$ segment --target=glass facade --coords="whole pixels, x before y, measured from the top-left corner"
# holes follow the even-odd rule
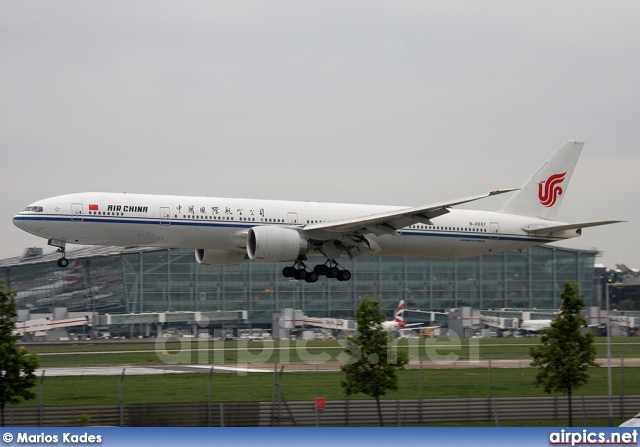
[[[368,295],[381,298],[384,308],[392,312],[400,299],[406,300],[408,309],[440,311],[462,306],[470,306],[477,309],[520,308],[558,309],[559,296],[566,281],[577,282],[588,306],[598,304],[594,297],[594,265],[597,252],[545,247],[534,247],[525,250],[454,260],[389,257],[361,257],[343,263],[353,274],[351,281],[343,282],[322,278],[315,284],[283,277],[281,273],[284,263],[262,263],[246,261],[239,266],[217,267],[197,264],[192,250],[174,249],[85,249],[69,253],[70,265],[66,270],[55,265],[56,254],[44,258],[0,263],[0,281],[10,289],[19,291],[18,307],[36,312],[51,312],[54,307],[67,307],[69,311],[93,311],[101,313],[122,313],[184,311],[247,310],[253,322],[270,322],[271,314],[285,308],[301,309],[307,315],[338,318],[352,317],[361,297]]]

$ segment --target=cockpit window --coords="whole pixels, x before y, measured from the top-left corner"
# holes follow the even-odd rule
[[[41,206],[30,206],[26,208],[25,211],[38,212],[43,212],[43,207]]]

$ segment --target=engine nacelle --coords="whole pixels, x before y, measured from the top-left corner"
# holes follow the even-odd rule
[[[242,263],[246,256],[244,252],[240,251],[230,250],[206,249],[195,249],[195,255],[196,261],[201,264],[216,266],[225,266],[238,265]]]
[[[305,254],[309,249],[309,243],[305,238],[301,237],[298,231],[286,228],[270,226],[258,226],[252,228],[248,231],[247,242],[247,253],[250,259],[258,261],[271,262],[294,261],[301,255]]]

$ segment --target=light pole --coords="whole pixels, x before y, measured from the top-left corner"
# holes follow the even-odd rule
[[[613,417],[612,394],[612,383],[611,360],[611,340],[610,327],[611,329],[610,320],[610,299],[609,286],[621,287],[625,284],[619,282],[613,283],[605,283],[606,309],[607,312],[606,317],[607,349],[607,359],[608,381],[608,395],[609,417],[609,426],[613,427]]]

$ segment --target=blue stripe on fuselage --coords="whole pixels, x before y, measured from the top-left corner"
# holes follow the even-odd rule
[[[18,215],[14,216],[14,221],[29,221],[44,222],[48,221],[77,223],[82,222],[89,223],[93,222],[98,223],[151,225],[194,227],[198,226],[210,228],[218,227],[233,228],[248,228],[261,225],[276,225],[281,226],[289,224],[281,222],[249,222],[216,220],[174,219],[162,221],[157,217],[152,218],[136,217],[127,218],[102,216],[98,217],[83,215],[82,217],[66,215]],[[499,233],[483,233],[452,231],[434,231],[430,230],[418,231],[414,229],[399,230],[402,236],[459,238],[498,241],[513,241],[543,243],[558,242],[562,238],[544,238],[522,235]]]
[[[453,238],[459,238],[485,240],[498,241],[517,241],[543,243],[558,242],[563,239],[556,239],[533,237],[526,235],[522,235],[499,233],[487,233],[481,234],[470,232],[469,233],[456,231],[457,232],[450,232],[426,231],[420,232],[413,230],[406,231],[404,230],[400,230],[402,236],[440,237]]]

